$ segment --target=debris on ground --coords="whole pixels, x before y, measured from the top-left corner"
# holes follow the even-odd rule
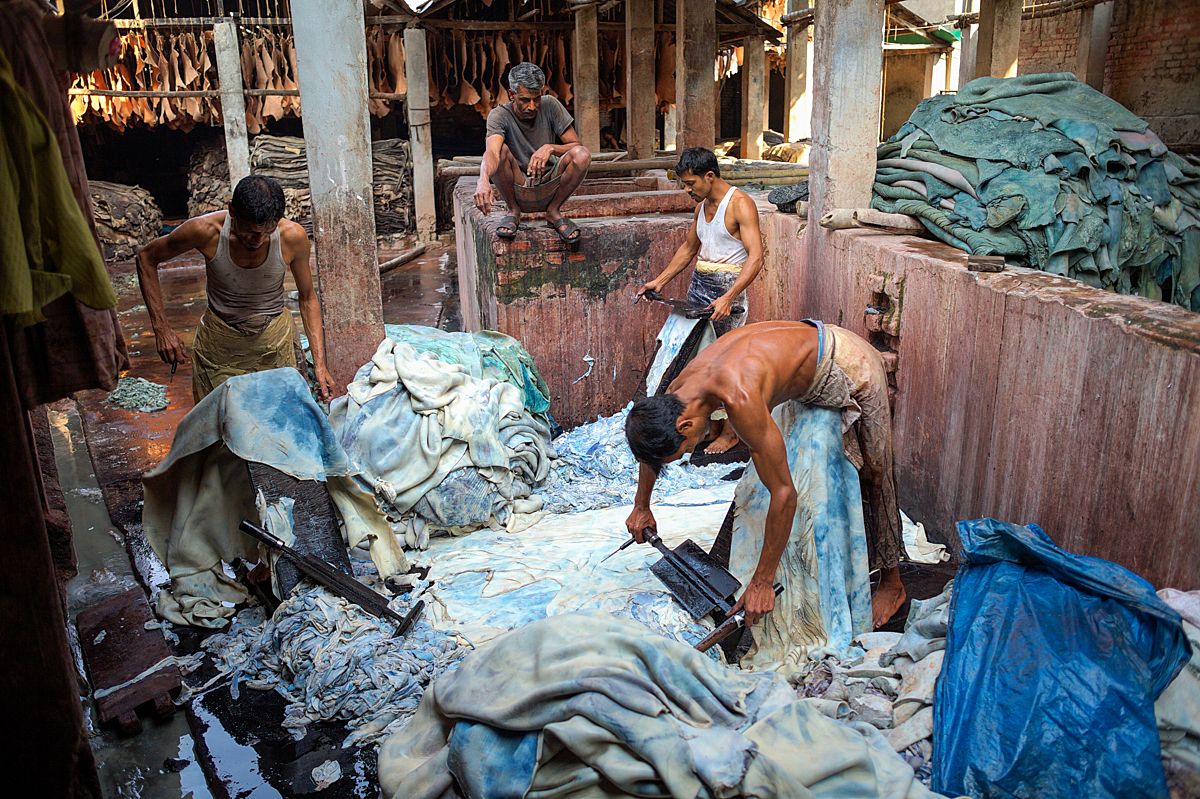
[[[213,635],[202,644],[221,672],[229,677],[231,694],[236,701],[242,688],[276,691],[289,702],[283,723],[297,741],[303,739],[309,724],[319,721],[345,721],[352,732],[343,745],[368,746],[403,726],[415,712],[426,686],[438,674],[456,665],[472,647],[463,638],[434,630],[424,619],[419,619],[404,637],[392,638],[394,624],[376,618],[324,588],[302,583],[268,620],[262,607],[245,608],[235,618],[228,633]],[[394,598],[389,604],[397,613],[406,614],[420,593],[422,583],[412,593]]]
[[[165,409],[169,404],[166,392],[166,386],[155,383],[142,378],[121,377],[118,383],[117,388],[110,392],[106,401],[111,404],[127,409],[143,412],[153,412]]]

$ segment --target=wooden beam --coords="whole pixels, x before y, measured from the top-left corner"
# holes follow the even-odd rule
[[[221,115],[223,123],[231,191],[242,178],[250,175],[249,150],[245,103],[242,92],[244,85],[242,76],[238,26],[232,22],[219,22],[213,29],[220,95]]]
[[[796,141],[809,136],[809,73],[811,65],[809,54],[810,46],[808,25],[803,26],[788,26],[787,33],[786,64],[785,71],[785,128],[783,132],[787,141]],[[802,4],[804,0],[790,0],[788,8]]]
[[[654,0],[625,0],[626,85],[625,90],[628,157],[635,159],[653,156],[656,148],[655,135],[655,115]]]
[[[600,115],[598,54],[597,15],[595,4],[576,10],[574,43],[575,55],[573,68],[575,121],[578,134],[582,143],[593,153],[600,150]]]
[[[84,88],[73,88],[68,90],[68,95],[134,98],[173,98],[178,99],[216,97],[222,93],[218,90],[169,91],[111,90]],[[243,89],[240,94],[251,97],[282,96],[300,96],[299,90],[270,89]],[[405,93],[372,92],[368,93],[369,98],[404,102],[408,98]]]
[[[676,39],[677,46],[676,91],[678,115],[677,149],[681,151],[689,147],[698,146],[712,149],[715,142],[715,125],[716,115],[714,70],[716,43],[715,0],[689,0],[676,5],[677,26]]]
[[[763,132],[767,122],[764,118],[765,68],[765,37],[746,37],[743,53],[743,61],[741,69],[742,91],[741,135],[741,159],[758,160],[762,156],[764,140]]]
[[[407,104],[407,109],[413,170],[414,211],[418,236],[423,240],[432,240],[436,235],[436,205],[429,105],[427,43],[425,30],[418,27],[408,27],[404,32],[406,82],[413,100]]]

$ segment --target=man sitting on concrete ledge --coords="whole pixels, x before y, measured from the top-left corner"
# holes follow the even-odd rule
[[[900,515],[896,496],[892,434],[886,375],[881,356],[868,342],[845,330],[813,320],[763,322],[732,331],[701,351],[662,394],[635,402],[626,420],[626,437],[641,467],[634,508],[626,522],[630,533],[640,544],[643,529],[657,529],[649,504],[658,468],[695,450],[710,433],[712,412],[722,408],[728,412],[728,422],[750,449],[754,471],[771,494],[757,567],[736,607],[745,609],[749,624],[775,608],[773,586],[798,507],[796,484],[810,476],[789,474],[789,452],[771,409],[791,401],[840,411],[845,456],[858,469],[867,511],[864,521],[871,568],[882,568],[882,579],[871,603],[874,628],[884,625],[900,608],[907,597],[899,576],[899,561],[903,548]]]
[[[509,71],[508,81],[515,100],[495,107],[488,115],[486,130],[486,146],[475,196],[475,204],[486,216],[495,202],[493,189],[498,190],[509,210],[497,229],[497,236],[510,240],[516,236],[522,213],[545,211],[547,219],[562,239],[572,244],[580,240],[581,232],[575,224],[561,215],[561,205],[583,183],[592,155],[579,140],[571,116],[557,99],[543,95],[546,79],[542,70],[534,64],[522,61]]]

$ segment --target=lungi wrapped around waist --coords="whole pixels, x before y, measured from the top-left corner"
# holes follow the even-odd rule
[[[797,402],[840,410],[845,456],[858,469],[863,482],[863,497],[868,509],[864,519],[873,567],[890,568],[897,565],[903,551],[902,533],[894,474],[894,447],[886,370],[879,352],[867,342],[839,327],[806,320],[818,327],[821,333],[821,354],[811,387]]]
[[[297,367],[298,363],[294,341],[296,334],[294,321],[290,311],[285,310],[272,319],[263,330],[256,334],[248,335],[231,327],[209,309],[203,315],[195,336],[193,348],[193,399],[197,403],[229,377],[283,367]]]
[[[687,293],[687,301],[694,307],[704,307],[725,294],[730,290],[738,278],[743,264],[711,264],[705,261],[697,261]],[[745,324],[748,313],[748,302],[746,292],[742,291],[734,300],[732,305],[743,309],[743,313],[735,314],[713,323],[714,331],[718,337]],[[701,269],[702,265],[721,268],[705,271]]]

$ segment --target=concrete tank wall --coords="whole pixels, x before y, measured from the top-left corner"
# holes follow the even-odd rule
[[[1095,290],[1076,281],[1017,267],[993,275],[966,271],[964,253],[934,241],[863,231],[804,230],[802,219],[761,208],[767,257],[763,277],[751,288],[751,320],[818,316],[894,349],[896,395],[894,413],[899,491],[903,509],[956,549],[955,521],[988,516],[1019,523],[1037,522],[1063,549],[1114,560],[1162,587],[1200,588],[1200,317],[1172,305]],[[885,307],[886,314],[863,314],[868,306]]]
[[[657,335],[668,313],[665,306],[644,301],[634,305],[636,289],[664,268],[687,234],[695,203],[682,191],[652,191],[571,197],[562,210],[582,228],[582,242],[570,248],[549,227],[524,221],[515,241],[503,241],[494,234],[502,215],[483,216],[473,203],[475,178],[462,178],[454,193],[454,208],[463,327],[467,330],[493,329],[519,339],[533,357],[550,390],[550,414],[567,429],[622,409],[633,397],[655,350]],[[666,287],[667,296],[684,297],[689,271]]]

